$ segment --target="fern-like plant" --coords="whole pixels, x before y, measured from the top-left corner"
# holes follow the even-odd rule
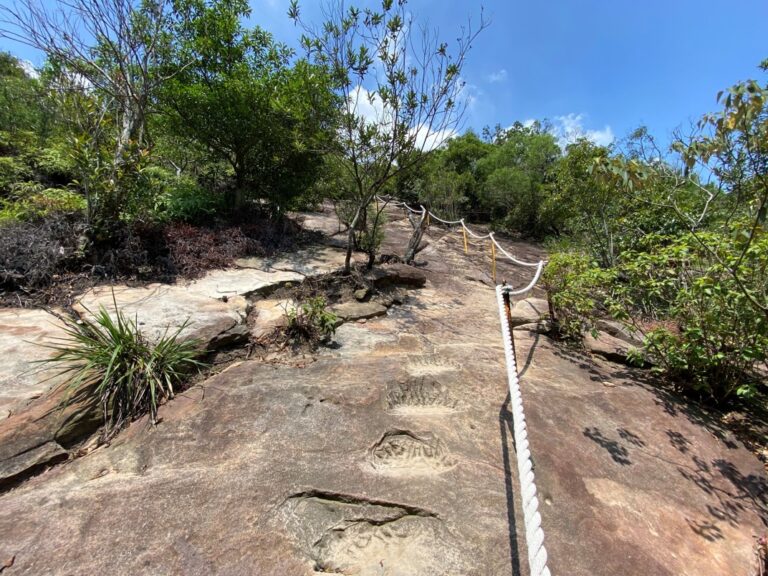
[[[196,357],[199,353],[197,342],[190,340],[179,340],[178,335],[187,326],[186,322],[171,334],[167,332],[155,342],[149,342],[138,328],[136,320],[128,318],[118,308],[113,296],[115,307],[114,319],[103,306],[93,317],[77,321],[65,319],[67,336],[48,346],[54,350],[53,356],[43,362],[61,366],[59,373],[70,376],[69,385],[72,392],[87,389],[97,396],[103,412],[105,440],[111,438],[126,424],[148,412],[152,423],[157,423],[157,408],[161,402],[174,396],[175,390],[191,369],[203,367]]]

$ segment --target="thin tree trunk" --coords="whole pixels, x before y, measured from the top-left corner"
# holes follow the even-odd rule
[[[427,218],[427,213],[424,209],[418,223],[414,225],[414,232],[413,233],[407,247],[405,254],[405,262],[409,264],[413,261],[418,250],[418,248],[426,228]],[[414,224],[413,221],[410,222]]]
[[[359,206],[351,223],[348,230],[348,239],[345,260],[345,266],[344,270],[347,275],[351,271],[351,259],[355,238],[355,230],[363,208]]]

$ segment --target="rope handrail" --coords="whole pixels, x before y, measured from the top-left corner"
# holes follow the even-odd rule
[[[522,261],[514,257],[507,252],[498,242],[495,238],[494,234],[490,232],[490,237],[498,249],[510,260],[516,264],[523,266],[532,267],[536,267],[540,266],[542,262],[546,262],[543,259],[538,262],[528,262]]]
[[[427,211],[423,205],[419,205],[423,214],[425,210],[429,216],[444,224],[449,225],[460,224],[466,233],[472,237],[481,240],[489,238],[502,254],[509,260],[515,264],[526,267],[537,268],[536,273],[531,283],[525,288],[517,290],[510,293],[518,295],[528,291],[534,287],[540,276],[546,261],[541,259],[537,262],[526,262],[515,257],[505,250],[496,239],[493,232],[483,235],[478,234],[471,230],[465,223],[464,219],[453,221],[443,220],[431,211]],[[399,201],[389,198],[384,198],[377,195],[376,200],[396,206],[400,206],[404,207],[413,213],[421,213],[417,210],[413,210],[406,202]]]
[[[510,286],[504,290],[507,294],[512,295],[520,295],[525,293],[531,290],[535,286],[539,279],[543,270],[544,266],[546,262],[542,260],[538,263],[537,269],[532,279],[528,285],[523,288],[513,290]]]
[[[436,220],[444,224],[449,225],[453,225],[458,224],[463,222],[463,220],[449,221],[444,220],[440,218],[430,211],[430,216]]]
[[[514,289],[510,286],[496,285],[496,291],[508,378],[509,395],[513,422],[513,430],[517,461],[517,466],[522,504],[527,552],[531,576],[552,576],[547,566],[547,552],[545,547],[541,516],[538,510],[539,505],[526,422],[524,413],[510,325],[508,321],[505,299],[513,295],[521,295],[531,290],[539,280],[546,262],[543,258],[536,263],[519,260],[506,251],[495,238],[493,232],[483,235],[476,234],[466,225],[463,218],[457,221],[447,221],[438,217],[421,205],[421,215],[427,214],[438,221],[448,225],[461,224],[464,233],[464,248],[467,249],[466,233],[477,239],[491,238],[491,244],[495,278],[495,256],[494,245],[507,258],[515,264],[526,267],[536,267],[535,273],[528,285],[522,288]],[[419,213],[403,202],[397,202],[383,199],[377,196],[377,200],[402,206],[414,213]]]
[[[522,503],[528,557],[531,576],[552,576],[547,566],[547,553],[544,543],[544,535],[541,523],[541,516],[538,510],[538,500],[528,435],[519,382],[510,326],[507,317],[503,294],[507,290],[499,284],[496,289],[508,377],[508,383],[513,424],[513,430],[517,459],[517,465]]]

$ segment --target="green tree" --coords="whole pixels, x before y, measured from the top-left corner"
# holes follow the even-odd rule
[[[172,131],[207,148],[215,158],[225,161],[231,166],[235,176],[234,207],[241,207],[248,191],[256,197],[269,199],[275,208],[285,208],[293,197],[308,188],[320,168],[321,157],[318,151],[326,146],[331,135],[328,129],[334,108],[333,98],[324,70],[301,60],[291,65],[292,52],[285,46],[275,42],[270,33],[258,28],[246,29],[240,21],[250,13],[247,2],[238,0],[210,4],[197,0],[186,0],[177,6],[185,15],[178,30],[174,65],[184,69],[167,83],[162,95]]]
[[[40,3],[35,0],[21,0],[16,3],[0,6],[0,36],[28,45],[47,54],[54,81],[49,85],[69,106],[76,98],[74,92],[80,92],[79,103],[67,111],[81,130],[72,148],[79,157],[77,164],[88,171],[80,179],[93,179],[89,195],[89,221],[96,234],[109,234],[113,223],[118,220],[128,198],[135,189],[138,170],[151,144],[147,132],[147,118],[153,113],[159,88],[182,68],[171,69],[163,65],[176,24],[181,14],[175,10],[170,0],[76,0],[70,2]],[[75,112],[84,114],[79,119],[74,116]]]
[[[0,52],[0,130],[13,134],[20,132],[38,132],[41,128],[41,124],[43,117],[43,110],[41,105],[42,95],[39,81],[29,76],[15,56],[5,52]]]
[[[349,270],[356,232],[360,223],[370,219],[372,228],[367,234],[376,238],[380,212],[368,219],[367,212],[375,198],[395,180],[398,174],[409,170],[426,159],[426,155],[413,153],[437,148],[458,126],[464,108],[460,101],[461,73],[472,41],[487,24],[482,20],[478,31],[468,27],[459,39],[455,54],[451,55],[447,46],[425,27],[419,27],[408,10],[406,1],[383,0],[379,10],[346,7],[341,0],[336,0],[325,8],[326,22],[318,29],[301,22],[297,0],[293,0],[288,15],[304,29],[302,44],[315,64],[329,70],[341,105],[338,116],[336,143],[326,151],[338,157],[338,163],[349,175],[343,181],[352,184],[344,191],[354,207],[350,212],[346,269]],[[375,242],[370,242],[369,267],[375,258]],[[416,227],[415,236],[421,232],[423,222]]]
[[[538,125],[527,126],[517,123],[496,138],[496,144],[488,155],[478,162],[478,171],[484,183],[480,192],[480,202],[491,220],[500,221],[505,228],[531,236],[540,237],[554,230],[542,217],[542,207],[546,200],[553,177],[553,171],[561,152],[553,136]]]

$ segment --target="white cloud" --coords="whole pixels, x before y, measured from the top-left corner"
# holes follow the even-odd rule
[[[33,64],[29,60],[25,60],[19,59],[18,62],[19,65],[28,77],[34,79],[39,79],[40,75],[38,71],[35,68]]]
[[[554,117],[551,132],[558,140],[558,144],[563,148],[581,138],[585,138],[597,145],[604,146],[609,146],[615,139],[611,126],[607,125],[602,129],[588,129],[584,128],[585,114],[580,114],[570,113],[564,116],[558,116]]]
[[[385,120],[385,108],[383,102],[377,94],[370,92],[362,86],[357,86],[350,91],[350,96],[348,104],[348,110],[357,116],[362,118],[368,123],[378,123]]]
[[[411,134],[416,136],[415,141],[416,148],[425,152],[438,148],[449,139],[458,136],[458,133],[454,130],[428,131],[425,126],[421,126],[418,130],[414,129],[411,130]]]
[[[348,105],[348,110],[363,119],[366,123],[377,124],[383,127],[392,123],[392,116],[378,95],[370,92],[362,86],[358,86],[351,90]],[[415,146],[424,151],[429,151],[440,146],[448,139],[457,135],[456,130],[431,130],[424,124],[410,128],[410,135],[415,138]]]
[[[508,75],[506,69],[501,69],[494,72],[487,76],[487,80],[491,83],[497,83],[505,81]]]

